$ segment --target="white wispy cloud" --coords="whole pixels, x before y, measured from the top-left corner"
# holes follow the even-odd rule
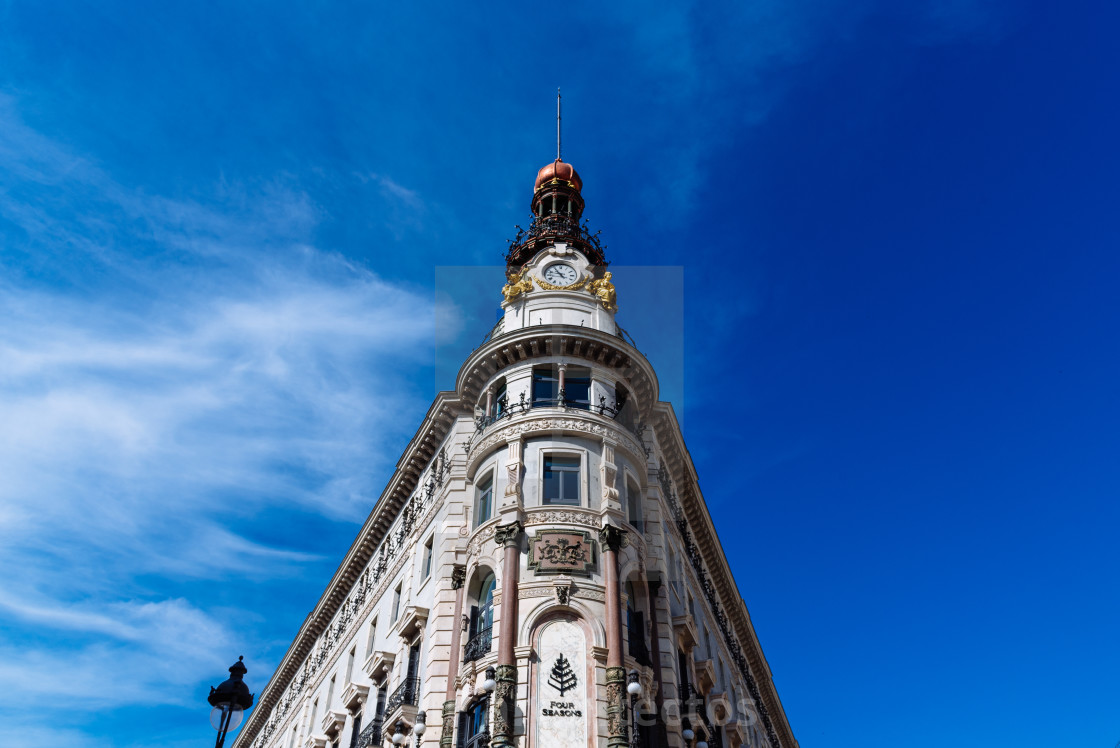
[[[46,698],[63,698],[77,711],[136,703],[181,703],[193,684],[223,673],[234,644],[211,600],[170,596],[149,580],[223,579],[235,574],[262,580],[316,558],[307,548],[272,544],[246,537],[235,529],[281,510],[356,521],[369,510],[398,440],[414,426],[398,416],[402,410],[424,411],[423,393],[409,380],[432,346],[431,300],[313,245],[318,210],[308,195],[282,184],[251,188],[221,185],[203,199],[186,199],[146,194],[121,184],[90,159],[74,153],[22,123],[14,99],[0,99],[0,230],[0,455],[0,568],[11,570],[0,593],[0,626],[11,635],[0,646],[0,681],[13,696],[4,708],[18,711]],[[422,198],[385,178],[394,203],[422,211]],[[61,682],[36,673],[66,673]]]

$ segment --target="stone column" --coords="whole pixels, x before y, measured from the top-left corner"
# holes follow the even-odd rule
[[[522,524],[516,520],[495,529],[495,541],[504,548],[498,652],[491,733],[493,748],[507,748],[514,745],[514,722],[517,673],[515,650],[518,621],[518,589]]]
[[[440,748],[450,748],[453,744],[453,734],[455,726],[456,687],[457,675],[461,657],[461,640],[462,628],[460,624],[463,606],[465,575],[465,566],[455,565],[452,570],[452,587],[455,591],[454,611],[450,652],[445,695],[445,701],[442,708],[442,728],[440,740]]]
[[[607,698],[608,748],[625,748],[628,744],[628,729],[626,715],[626,673],[623,664],[623,646],[618,565],[618,552],[624,546],[626,539],[625,531],[615,526],[606,525],[599,530],[599,539],[602,547],[605,589],[607,659],[606,678]]]
[[[558,390],[559,388],[558,398],[565,399],[565,377],[567,365],[565,362],[558,365]]]

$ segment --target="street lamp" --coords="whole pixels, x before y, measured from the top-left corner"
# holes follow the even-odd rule
[[[687,746],[692,741],[695,736],[694,732],[691,728],[690,720],[689,721],[688,716],[682,717],[682,736]]]
[[[413,727],[413,732],[416,736],[416,742],[417,748],[420,748],[422,737],[426,729],[426,711],[419,711],[416,716],[416,722]]]
[[[220,684],[217,688],[211,687],[208,702],[212,707],[210,719],[212,725],[218,732],[215,748],[222,748],[228,731],[240,725],[244,715],[244,710],[251,707],[254,699],[243,679],[247,671],[242,657],[229,668],[230,678]]]
[[[406,737],[404,733],[404,721],[398,720],[395,726],[395,730],[391,740],[394,745],[399,746],[403,744],[406,740]]]
[[[642,686],[639,679],[639,675],[637,671],[633,669],[629,672],[628,680],[627,691],[630,696],[631,718],[631,725],[630,744],[631,748],[639,748],[638,718],[637,703],[639,698],[642,694]]]
[[[492,693],[496,688],[496,669],[492,666],[485,671],[485,678],[481,685],[482,690],[488,693]]]

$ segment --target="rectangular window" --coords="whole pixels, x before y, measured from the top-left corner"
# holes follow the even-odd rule
[[[352,679],[354,663],[356,655],[356,647],[352,647],[348,653],[345,678],[344,682],[351,683]]]
[[[434,552],[434,535],[431,539],[430,537],[424,549],[424,556],[422,578],[426,579],[430,576],[432,568]]]
[[[559,376],[558,371],[555,367],[546,366],[542,367],[534,367],[533,371],[532,394],[532,407],[551,407],[557,404],[559,388]]]
[[[315,731],[315,722],[318,715],[319,702],[317,698],[313,703],[311,711],[308,733]]]
[[[490,519],[491,515],[493,499],[493,473],[491,473],[478,484],[478,492],[477,509],[475,522],[476,527]]]
[[[564,406],[578,408],[585,410],[589,409],[590,401],[591,374],[589,369],[578,367],[568,367],[565,373],[564,390]]]
[[[580,457],[575,457],[552,455],[547,455],[544,461],[543,492],[543,504],[551,504],[580,505]]]
[[[399,616],[400,611],[401,595],[402,585],[399,584],[394,591],[392,611],[392,622],[396,622]]]
[[[326,709],[330,711],[332,704],[332,700],[335,688],[336,676],[332,676],[329,682],[327,694],[326,699]]]
[[[369,627],[366,655],[367,658],[373,655],[376,640],[377,622],[376,617],[371,623]]]
[[[631,481],[627,481],[626,485],[627,495],[627,503],[628,521],[639,533],[643,532],[641,516],[641,496],[640,491],[636,485]]]

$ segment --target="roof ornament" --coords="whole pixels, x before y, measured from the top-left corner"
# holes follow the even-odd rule
[[[557,151],[556,160],[561,161],[561,98],[560,89],[558,86],[557,93]]]

